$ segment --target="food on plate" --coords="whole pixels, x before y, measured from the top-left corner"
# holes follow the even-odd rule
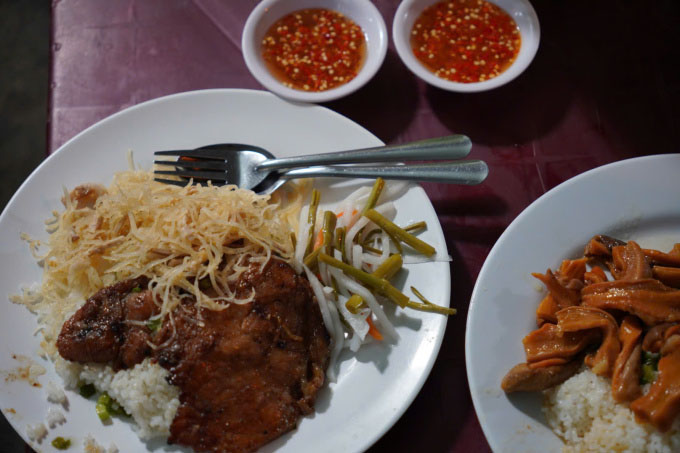
[[[537,328],[523,339],[526,361],[513,367],[502,380],[501,386],[506,393],[521,391],[545,391],[545,412],[551,427],[565,442],[565,451],[605,451],[609,450],[652,451],[676,451],[680,446],[680,296],[677,276],[680,271],[680,243],[667,253],[652,249],[643,249],[634,241],[626,242],[598,234],[587,243],[582,259],[564,260],[556,273],[548,269],[545,274],[532,274],[547,287],[548,293],[539,304],[536,313]],[[637,441],[631,433],[637,433]]]
[[[494,78],[510,67],[517,57],[521,46],[521,37],[517,23],[500,7],[485,0],[445,0],[426,7],[415,21],[411,33],[411,45],[414,55],[424,66],[438,77],[455,82],[466,83],[480,82]]]
[[[78,389],[83,397],[96,399],[94,411],[105,425],[114,417],[131,417],[141,439],[160,437],[198,451],[251,452],[294,428],[302,415],[312,414],[318,393],[327,381],[335,380],[338,355],[345,346],[356,352],[363,344],[384,339],[397,341],[398,334],[382,307],[387,301],[422,311],[452,315],[456,310],[433,304],[414,288],[415,302],[388,281],[421,251],[427,260],[438,259],[436,250],[413,234],[427,226],[421,222],[402,228],[391,221],[397,211],[390,200],[397,192],[384,189],[384,181],[378,180],[373,188],[361,187],[333,209],[320,210],[320,192],[313,190],[310,205],[302,206],[308,184],[286,186],[271,197],[228,186],[166,185],[154,181],[152,172],[132,170],[116,174],[110,188],[87,183],[63,195],[64,212],[56,212],[48,225],[50,235],[45,255],[40,255],[42,243],[28,238],[31,248],[44,265],[43,280],[39,290],[30,290],[14,299],[38,314],[44,349],[68,388]],[[38,443],[47,436],[33,436]]]
[[[255,293],[254,301],[246,304],[235,304],[220,311],[198,308],[193,298],[185,298],[180,307],[173,312],[173,322],[166,322],[154,329],[148,323],[157,311],[146,277],[126,280],[105,288],[93,295],[64,325],[57,341],[58,351],[63,358],[76,362],[110,363],[114,370],[131,368],[149,357],[169,372],[168,382],[180,388],[180,405],[170,427],[169,442],[193,447],[197,451],[251,451],[295,427],[299,416],[312,413],[317,392],[324,382],[324,372],[329,358],[329,338],[308,283],[283,261],[273,258],[262,269],[253,265],[234,282],[237,298]]]
[[[68,450],[71,445],[71,441],[70,439],[66,439],[60,436],[59,436],[57,437],[56,437],[52,440],[51,445],[58,450]]]
[[[339,12],[332,10],[311,8],[295,11],[278,20],[269,28],[262,41],[262,56],[271,73],[286,86],[294,89],[306,91],[325,91],[347,83],[356,77],[364,63],[366,51],[366,44],[363,31],[360,26]]]

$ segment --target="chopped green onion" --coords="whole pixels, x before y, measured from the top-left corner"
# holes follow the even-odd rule
[[[71,440],[59,436],[54,439],[51,443],[52,446],[58,450],[64,450],[68,449],[71,445]]]
[[[123,415],[128,416],[128,415],[120,404],[114,399],[109,396],[107,392],[103,392],[100,396],[97,401],[95,408],[97,414],[102,422],[106,422],[110,419],[112,415]]]
[[[656,380],[658,372],[658,362],[660,358],[660,354],[648,352],[643,350],[641,360],[642,358],[642,366],[641,379],[640,377],[641,384],[646,384],[654,382]]]
[[[130,291],[133,293],[138,293],[142,291],[141,287],[137,286],[135,287]]]
[[[643,364],[641,369],[641,373],[640,382],[642,385],[651,383],[655,381],[658,373],[651,364]]]
[[[89,398],[96,393],[96,389],[94,385],[92,384],[84,384],[79,387],[79,394],[85,398]]]
[[[162,322],[161,318],[156,318],[158,319],[151,319],[147,321],[146,325],[153,333],[157,332],[160,328],[162,324]]]
[[[381,178],[377,178],[374,183],[373,187],[366,204],[361,214],[363,215],[369,210],[373,209],[376,205],[385,184],[384,180]]]
[[[660,354],[658,353],[654,353],[642,350],[642,363],[647,364],[653,365],[653,366],[656,371],[658,364],[658,362],[660,358]]]
[[[99,398],[96,404],[95,409],[98,416],[102,422],[105,422],[111,419],[111,415],[109,411],[109,406],[111,398],[105,391]]]
[[[111,399],[111,401],[108,408],[110,413],[114,415],[121,415],[128,416],[127,412],[124,409],[115,399]]]
[[[373,209],[369,209],[364,215],[389,234],[398,240],[407,244],[417,251],[427,256],[433,256],[437,251],[430,245],[414,236],[398,226]]]

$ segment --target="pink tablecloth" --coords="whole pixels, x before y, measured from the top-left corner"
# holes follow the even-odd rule
[[[524,74],[506,87],[480,94],[453,94],[425,85],[405,68],[391,46],[382,69],[366,87],[346,98],[326,105],[369,129],[388,144],[453,133],[465,133],[474,140],[473,157],[486,160],[491,170],[488,180],[476,188],[425,184],[442,223],[451,255],[452,303],[460,313],[450,320],[442,348],[429,379],[407,413],[370,451],[481,452],[489,450],[472,407],[465,372],[464,339],[467,305],[478,272],[494,242],[512,220],[532,201],[564,180],[599,165],[633,156],[677,151],[680,83],[674,64],[677,58],[679,6],[672,0],[619,2],[615,0],[558,2],[547,0],[534,4],[541,22],[542,41],[534,62]],[[217,0],[58,0],[53,3],[52,65],[50,97],[49,152],[97,121],[128,106],[160,96],[183,91],[217,87],[262,89],[249,73],[240,54],[240,36],[246,17],[256,2]],[[398,1],[375,0],[390,29]]]

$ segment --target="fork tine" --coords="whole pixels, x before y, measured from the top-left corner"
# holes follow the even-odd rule
[[[214,170],[225,171],[227,170],[227,166],[226,162],[222,161],[207,161],[203,160],[189,161],[173,161],[155,160],[154,164],[158,165],[173,166],[178,168],[182,168],[202,170]]]
[[[195,149],[193,150],[174,150],[158,151],[154,152],[154,155],[159,156],[172,156],[189,157],[201,159],[225,159],[226,157],[224,150],[218,149]]]
[[[163,183],[168,184],[174,185],[182,187],[186,186],[189,182],[188,180],[183,180],[185,181],[167,179],[161,178],[156,178],[155,176],[154,181],[155,181]]]
[[[226,181],[226,172],[199,171],[189,170],[157,170],[153,172],[156,175],[164,175],[177,176],[187,178],[191,178],[204,180],[221,181]]]
[[[172,180],[161,178],[155,178],[153,180],[161,183],[174,185],[182,187],[186,187],[189,183],[189,179],[177,180]],[[216,182],[211,181],[212,186],[221,186],[226,185],[226,181],[214,181]],[[193,183],[195,185],[203,185],[207,182],[203,180],[194,180]]]

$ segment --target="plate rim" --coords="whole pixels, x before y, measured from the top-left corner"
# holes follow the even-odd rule
[[[131,113],[148,107],[154,104],[160,104],[188,97],[241,95],[266,97],[296,107],[312,110],[322,111],[334,121],[343,122],[350,127],[356,128],[378,145],[383,143],[380,139],[361,125],[341,114],[323,106],[294,102],[276,96],[266,91],[260,90],[225,88],[213,88],[207,89],[179,92],[148,100],[125,108],[94,123],[72,137],[51,154],[46,157],[26,178],[16,190],[5,206],[0,214],[0,227],[5,222],[7,217],[14,208],[18,198],[35,180],[47,165],[60,156],[81,139],[89,135],[92,131]],[[411,390],[402,400],[400,404],[385,423],[369,437],[357,444],[359,451],[365,451],[381,438],[391,429],[412,404],[429,377],[440,352],[447,324],[447,319],[445,316],[439,324],[435,337],[431,354]],[[436,225],[428,226],[441,241],[444,252],[448,254],[442,227],[431,201],[420,185],[416,185],[425,198],[436,219]],[[21,428],[21,420],[6,416],[8,422],[20,437],[29,445],[36,445],[27,438],[25,430]],[[451,274],[447,271],[446,278],[441,287],[450,306],[451,302]],[[11,293],[11,289],[7,289],[7,296]],[[436,263],[441,266],[449,263]]]

